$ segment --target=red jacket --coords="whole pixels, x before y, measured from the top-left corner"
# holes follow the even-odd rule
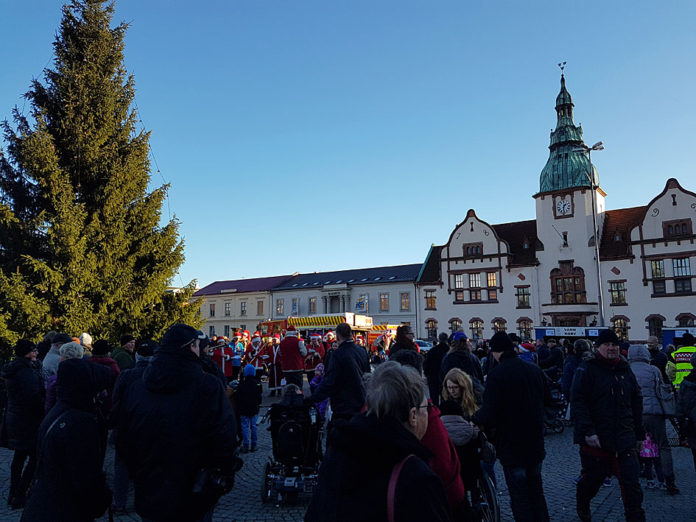
[[[460,471],[460,462],[454,445],[449,437],[448,433],[440,418],[440,410],[428,399],[428,428],[420,443],[431,451],[434,455],[429,464],[432,471],[440,477],[445,488],[451,513],[457,512],[465,498],[466,494]]]
[[[305,369],[309,371],[314,371],[317,365],[322,362],[324,355],[324,348],[321,343],[317,346],[310,343],[307,347],[308,353],[304,363]],[[310,353],[311,349],[316,351],[314,353]]]
[[[306,349],[303,342],[297,337],[291,336],[287,336],[280,342],[280,363],[283,371],[300,371],[304,369],[304,357],[300,351],[305,351],[306,356]]]
[[[211,357],[216,364],[222,369],[223,367],[223,353],[230,357],[224,361],[224,373],[225,377],[233,377],[233,368],[231,359],[235,352],[228,346],[224,346],[224,351],[221,346],[216,346],[213,350]]]

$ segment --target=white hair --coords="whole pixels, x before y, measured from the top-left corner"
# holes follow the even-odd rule
[[[81,359],[84,354],[84,349],[82,345],[78,343],[73,341],[62,345],[59,350],[60,356],[64,359]]]

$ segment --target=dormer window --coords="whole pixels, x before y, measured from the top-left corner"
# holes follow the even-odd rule
[[[482,247],[482,243],[473,243],[471,244],[467,244],[463,245],[463,256],[466,258],[481,257],[483,249]]]
[[[663,235],[664,239],[685,237],[692,235],[692,228],[691,219],[683,219],[681,220],[667,221],[663,223]]]

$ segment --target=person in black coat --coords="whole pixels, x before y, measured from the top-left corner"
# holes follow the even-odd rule
[[[247,364],[244,368],[242,381],[235,392],[237,411],[240,416],[242,432],[242,452],[256,451],[257,447],[257,423],[260,406],[262,399],[262,389],[258,384],[256,377],[256,371],[253,364]]]
[[[451,349],[444,358],[440,370],[439,382],[440,388],[446,374],[453,368],[459,368],[470,376],[474,381],[475,390],[483,385],[483,373],[479,359],[471,353],[471,346],[469,340],[464,332],[458,331],[453,334],[451,342]]]
[[[428,406],[422,377],[413,369],[391,361],[379,365],[368,382],[367,411],[349,421],[339,420],[330,434],[327,452],[319,470],[319,480],[305,516],[307,522],[329,521],[341,522],[345,521],[382,522],[390,519],[396,522],[418,520],[433,522],[449,520],[446,495],[441,481],[426,464],[432,455],[419,441],[425,433],[428,423]],[[393,485],[393,496],[389,491],[390,481]]]
[[[370,367],[366,351],[361,347],[356,345],[352,339],[352,328],[346,323],[340,323],[335,330],[339,344],[337,348],[329,359],[325,377],[311,396],[304,400],[308,403],[317,403],[329,397],[333,415],[332,420],[349,419],[360,412],[364,404],[365,395],[363,379],[363,375],[370,372]]]
[[[414,341],[414,333],[412,329],[409,325],[400,325],[396,331],[395,341],[391,345],[389,348],[389,356],[393,355],[397,353],[401,350],[407,350],[418,351],[418,347]]]
[[[547,344],[549,351],[549,355],[543,357],[539,354],[538,364],[540,368],[544,369],[552,380],[557,381],[561,376],[563,372],[564,358],[563,349],[556,343],[555,339],[551,338],[547,340]]]
[[[636,445],[646,437],[642,423],[643,401],[637,380],[628,363],[619,353],[619,339],[612,330],[602,330],[595,343],[597,348],[594,357],[580,364],[575,373],[571,391],[571,412],[575,421],[574,442],[580,445],[582,475],[577,485],[576,508],[581,521],[591,520],[590,501],[597,493],[606,476],[616,474],[621,485],[626,521],[645,521],[645,513],[642,507],[643,496],[639,480],[640,467]]]
[[[203,470],[213,470],[228,481],[233,477],[238,465],[236,437],[236,420],[222,384],[218,378],[204,372],[199,360],[200,338],[197,330],[185,324],[176,324],[169,328],[149,365],[143,372],[142,377],[132,381],[114,406],[117,425],[115,435],[116,450],[127,466],[135,487],[135,510],[141,517],[152,520],[183,521],[196,520],[213,509],[217,499],[193,493],[194,483]]]
[[[91,521],[103,515],[111,501],[111,494],[102,470],[100,429],[97,419],[96,397],[112,383],[112,376],[109,369],[82,359],[67,359],[59,365],[57,376],[57,401],[42,423],[39,429],[36,478],[21,519],[24,522],[44,521],[71,522]]]
[[[536,366],[520,359],[514,350],[513,343],[505,332],[497,332],[490,340],[491,354],[500,363],[488,374],[482,407],[472,417],[473,423],[495,431],[493,441],[504,472],[510,495],[512,509],[515,520],[548,521],[549,515],[543,491],[541,468],[545,457],[544,440],[544,405],[550,402],[550,394],[543,372]]]
[[[441,385],[440,375],[440,371],[443,359],[449,350],[448,336],[445,332],[439,334],[439,343],[429,350],[425,358],[424,365],[424,373],[427,378],[430,398],[436,406],[439,405]]]
[[[7,392],[7,409],[6,420],[8,439],[8,448],[15,450],[10,471],[10,488],[8,503],[15,509],[24,506],[26,493],[33,477],[36,463],[36,445],[38,429],[43,418],[44,388],[41,369],[41,363],[37,361],[38,351],[33,343],[27,340],[19,340],[15,347],[16,358],[4,366],[0,375],[4,379]]]

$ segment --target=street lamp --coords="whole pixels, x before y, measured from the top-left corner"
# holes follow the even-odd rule
[[[599,320],[599,327],[605,327],[604,310],[604,301],[602,291],[602,283],[599,252],[599,242],[597,222],[596,197],[596,190],[598,187],[592,174],[591,151],[597,151],[604,150],[603,142],[599,141],[590,147],[584,145],[575,149],[574,152],[582,152],[587,154],[589,165],[589,173],[585,173],[591,186],[592,194],[592,210],[594,237],[594,241],[596,265],[596,270],[598,290]]]

